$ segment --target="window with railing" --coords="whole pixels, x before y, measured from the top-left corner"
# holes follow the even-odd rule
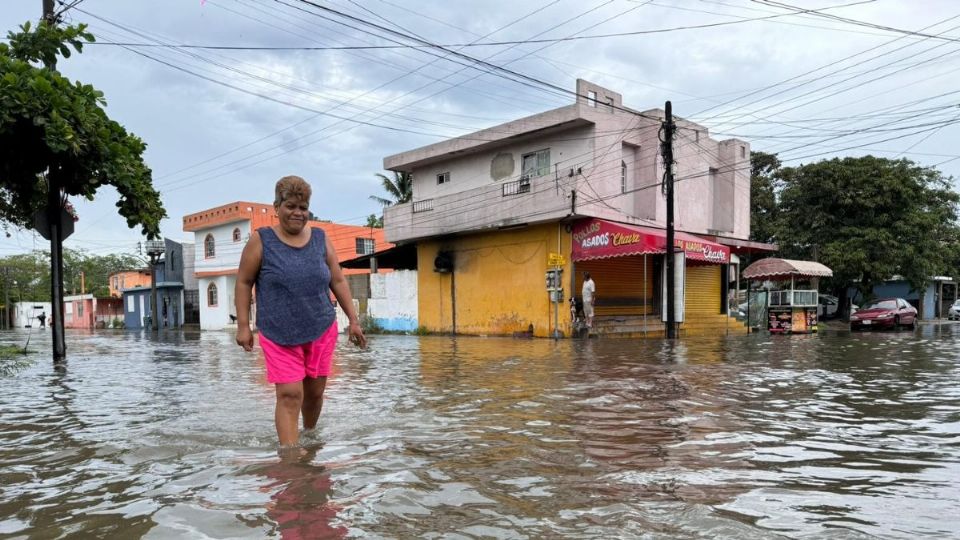
[[[548,174],[550,170],[550,148],[526,154],[522,156],[521,167],[521,178],[531,178],[537,176],[542,176]]]
[[[413,213],[418,213],[433,210],[433,199],[426,199],[422,200],[413,202],[412,209]]]
[[[530,179],[526,177],[523,177],[519,180],[502,184],[502,197],[510,196],[522,194],[530,192]]]

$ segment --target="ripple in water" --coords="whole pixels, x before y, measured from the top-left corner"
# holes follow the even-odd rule
[[[960,532],[960,379],[958,333],[946,326],[909,333],[832,334],[776,338],[753,336],[678,341],[570,341],[374,336],[367,352],[341,345],[319,428],[304,435],[304,454],[281,460],[277,455],[272,417],[273,389],[265,381],[262,356],[240,352],[227,333],[175,333],[152,339],[137,333],[69,333],[69,367],[55,371],[48,362],[49,335],[32,336],[34,353],[14,368],[0,367],[0,537],[251,538],[425,537],[430,538],[648,537],[655,538],[831,538],[953,536]],[[24,333],[1,333],[5,344],[24,340]]]

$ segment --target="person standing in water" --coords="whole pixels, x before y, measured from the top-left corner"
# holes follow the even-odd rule
[[[279,225],[259,228],[252,233],[242,252],[235,290],[235,297],[238,328],[236,342],[247,351],[252,351],[254,340],[250,326],[251,289],[256,284],[257,318],[260,345],[264,353],[268,381],[276,386],[275,423],[281,449],[293,447],[299,443],[298,423],[302,413],[304,429],[315,428],[321,411],[326,381],[331,371],[333,354],[338,334],[335,309],[330,297],[331,290],[349,319],[349,340],[364,349],[366,340],[359,323],[347,282],[343,275],[332,243],[322,229],[308,227],[311,188],[305,180],[296,176],[287,176],[276,182],[274,206],[279,220]]]
[[[596,286],[589,272],[585,272],[582,287],[582,295],[584,313],[586,320],[586,326],[589,330],[592,328],[594,316],[594,307],[596,291]]]

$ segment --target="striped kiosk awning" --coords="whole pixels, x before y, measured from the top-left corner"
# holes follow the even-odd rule
[[[773,258],[766,258],[753,263],[745,269],[742,274],[745,279],[758,280],[786,280],[798,277],[832,277],[832,270],[819,262]]]

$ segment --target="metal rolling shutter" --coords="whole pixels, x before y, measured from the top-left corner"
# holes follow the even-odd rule
[[[582,287],[584,272],[590,272],[596,285],[598,302],[597,309],[598,314],[604,314],[605,308],[613,308],[614,304],[621,309],[627,306],[642,306],[644,302],[644,293],[646,293],[646,301],[648,305],[653,303],[654,297],[653,285],[654,281],[653,261],[656,255],[647,255],[646,260],[647,264],[646,275],[647,281],[644,285],[644,256],[629,256],[598,260],[577,262],[574,294],[579,298]]]
[[[721,265],[688,265],[686,269],[685,292],[685,312],[692,314],[721,314]]]

